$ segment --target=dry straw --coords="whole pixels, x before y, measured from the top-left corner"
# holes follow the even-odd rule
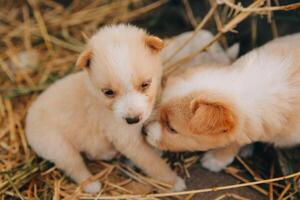
[[[238,170],[231,168],[226,171],[244,183],[233,185],[187,191],[176,193],[166,193],[168,185],[149,178],[125,165],[118,162],[94,162],[89,164],[95,175],[90,179],[99,179],[103,184],[103,189],[98,195],[92,196],[81,193],[81,186],[77,186],[73,183],[51,164],[37,157],[30,149],[25,139],[24,122],[26,111],[39,92],[58,79],[77,70],[74,65],[78,53],[83,50],[86,39],[103,24],[112,23],[127,22],[171,2],[167,0],[150,1],[138,0],[115,0],[87,1],[73,0],[66,8],[55,1],[41,1],[37,0],[19,1],[0,1],[0,123],[0,199],[78,199],[157,199],[170,197],[192,199],[196,194],[208,192],[222,191],[226,192],[216,199],[228,198],[241,199],[247,199],[225,191],[233,188],[252,187],[272,199],[278,197],[285,199],[292,197],[297,191],[297,187],[291,184],[296,182],[300,174],[296,173],[282,177],[274,178],[274,168],[270,179],[263,179],[241,159],[242,167],[252,176],[247,178],[240,175]],[[189,20],[195,28],[195,33],[202,29],[213,17],[217,25],[218,30],[213,39],[202,48],[175,63],[169,66],[169,61],[173,59],[179,51],[193,39],[191,37],[181,46],[165,61],[165,76],[168,76],[199,53],[206,50],[212,44],[227,33],[235,31],[234,28],[248,17],[254,14],[271,16],[273,11],[282,10],[286,11],[299,8],[300,2],[289,5],[277,5],[272,7],[269,0],[257,0],[248,6],[244,7],[229,0],[219,0],[223,5],[218,4],[213,0],[208,1],[211,7],[204,18],[198,22],[194,15],[189,1],[183,0],[182,4]],[[194,156],[182,159],[182,164],[176,163],[177,168],[182,170],[189,177],[189,168],[197,162],[199,156]],[[274,183],[291,178],[294,182]],[[276,24],[271,23],[273,32],[277,32]],[[269,188],[259,186],[259,184],[269,184]],[[252,29],[255,38],[255,27],[255,23]],[[154,195],[153,191],[161,191]]]

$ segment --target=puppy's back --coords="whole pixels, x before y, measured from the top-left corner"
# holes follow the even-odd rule
[[[53,123],[60,124],[66,123],[64,119],[67,113],[72,111],[72,109],[80,108],[80,102],[82,102],[85,95],[84,86],[84,80],[85,76],[84,72],[79,72],[68,76],[60,80],[53,84],[38,97],[32,105],[28,111],[26,119],[26,133],[30,143],[31,136],[37,134],[44,134],[40,129],[46,128],[53,128],[50,127]]]

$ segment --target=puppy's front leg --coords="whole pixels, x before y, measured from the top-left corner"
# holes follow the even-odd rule
[[[173,172],[164,160],[160,157],[158,153],[147,144],[142,137],[137,137],[135,136],[131,138],[127,138],[123,137],[122,140],[117,140],[114,144],[117,149],[129,159],[135,163],[139,167],[148,175],[156,179],[167,183],[173,186],[172,191],[183,191],[186,187],[184,180],[177,176],[175,172]]]
[[[228,165],[233,162],[234,158],[238,153],[241,146],[235,143],[223,148],[221,148],[209,151],[210,152],[205,153],[201,161],[203,167],[204,167],[209,170],[214,172],[218,172],[225,168]]]
[[[55,163],[58,168],[63,170],[67,174],[76,182],[80,184],[92,176],[92,175],[87,168],[78,150],[73,147],[70,143],[58,136],[56,139],[54,144],[48,146],[47,150],[41,151],[40,149],[40,155],[49,160]],[[101,189],[101,184],[97,179],[83,186],[83,191],[90,193],[98,193]],[[46,144],[46,141],[42,141]],[[47,145],[44,146],[47,147]]]

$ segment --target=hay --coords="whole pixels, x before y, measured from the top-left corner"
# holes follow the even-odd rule
[[[111,23],[128,22],[167,3],[167,0],[152,1],[132,0],[74,1],[66,7],[54,1],[48,1],[28,0],[27,2],[11,1],[0,1],[0,66],[0,169],[0,199],[73,199],[77,198],[86,199],[157,199],[165,197],[171,197],[192,199],[195,194],[251,186],[272,199],[276,196],[282,199],[290,198],[299,191],[295,184],[298,180],[299,172],[274,179],[274,168],[269,179],[264,179],[240,158],[241,167],[250,173],[251,177],[247,178],[238,175],[240,170],[226,169],[228,173],[245,183],[234,185],[173,193],[165,192],[168,186],[150,178],[132,169],[118,160],[110,162],[103,162],[97,161],[88,163],[90,168],[95,174],[91,179],[99,179],[103,184],[103,189],[98,195],[92,196],[81,192],[81,186],[76,185],[50,163],[39,158],[31,151],[25,139],[24,122],[27,109],[38,94],[58,79],[78,70],[74,66],[77,54],[83,50],[86,39],[103,24]],[[288,5],[271,7],[267,0],[257,0],[247,7],[243,7],[228,0],[221,0],[225,5],[217,5],[214,1],[210,1],[211,7],[204,19],[198,23],[188,1],[183,0],[183,5],[186,11],[187,17],[195,28],[195,33],[203,28],[213,16],[219,30],[214,38],[207,45],[175,63],[168,65],[169,61],[178,53],[183,46],[179,47],[165,62],[165,71],[163,75],[167,76],[182,66],[200,52],[204,51],[212,44],[228,32],[232,32],[236,26],[249,16],[255,14],[271,16],[272,11],[296,9],[300,7],[299,3]],[[184,172],[189,177],[189,168],[200,159],[196,154],[179,159],[173,163],[177,171]],[[227,197],[238,199],[247,199],[229,192],[216,199],[223,199]],[[276,24],[271,20],[273,33],[277,33]],[[255,23],[252,29],[254,38],[256,38]],[[269,187],[262,188],[257,184],[269,184]],[[288,179],[294,180],[280,183],[273,182]],[[224,11],[225,15],[220,13],[220,9]],[[190,38],[184,45],[189,44]],[[161,193],[154,194],[157,190]]]

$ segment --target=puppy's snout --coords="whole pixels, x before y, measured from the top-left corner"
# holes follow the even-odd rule
[[[128,124],[135,124],[139,122],[140,120],[140,116],[138,115],[139,116],[130,117],[126,117],[125,119]]]

